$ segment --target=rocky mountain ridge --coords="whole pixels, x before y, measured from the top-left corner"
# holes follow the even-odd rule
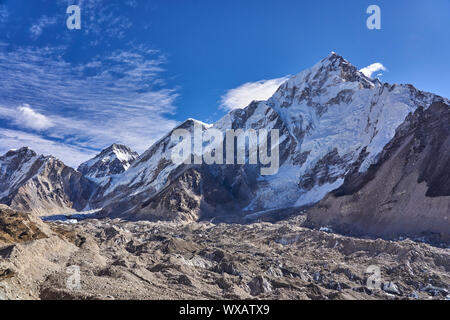
[[[89,205],[89,201],[92,193],[96,188],[95,184],[90,181],[74,169],[67,166],[61,161],[51,156],[38,155],[29,148],[25,147],[18,150],[12,150],[0,157],[0,202],[20,211],[31,212],[43,216],[53,214],[82,210]]]
[[[80,165],[77,170],[85,176],[87,177],[96,179],[118,174],[126,171],[137,158],[138,154],[125,145],[114,144],[103,150],[96,156]]]
[[[229,129],[278,129],[280,133],[280,167],[278,173],[272,176],[260,176],[258,165],[178,165],[171,162],[170,154],[174,144],[169,141],[170,134],[151,147],[127,172],[114,178],[102,194],[98,205],[104,207],[104,216],[122,216],[130,219],[167,220],[177,219],[191,221],[221,217],[232,214],[241,217],[259,212],[311,205],[319,201],[329,192],[340,187],[344,182],[346,175],[356,167],[359,172],[365,172],[372,164],[377,162],[383,149],[395,135],[395,131],[405,120],[408,115],[421,107],[426,109],[434,102],[448,102],[448,100],[433,94],[420,91],[409,85],[392,85],[368,78],[335,52],[330,55],[311,68],[293,77],[283,84],[268,101],[255,101],[243,109],[234,110],[212,125],[198,124],[205,130],[212,128],[224,132]],[[180,126],[191,129],[197,121],[189,120]]]
[[[193,221],[204,220],[241,222],[251,217],[257,217],[295,208],[306,208],[320,201],[334,190],[347,186],[351,176],[364,175],[380,162],[386,149],[393,140],[398,129],[412,123],[413,128],[421,126],[419,122],[409,122],[418,109],[426,113],[429,106],[439,104],[448,108],[449,101],[439,96],[418,90],[411,85],[390,85],[367,77],[345,59],[333,52],[314,66],[289,79],[266,101],[255,101],[245,108],[232,111],[214,124],[206,124],[190,118],[174,129],[185,129],[191,133],[197,128],[203,132],[212,128],[225,134],[228,129],[279,130],[280,166],[277,175],[261,176],[259,164],[232,165],[176,164],[170,159],[176,142],[171,139],[172,131],[158,141],[139,157],[126,146],[114,145],[80,166],[78,173],[52,157],[38,156],[31,151],[22,150],[18,158],[13,161],[14,152],[3,155],[0,182],[1,202],[23,211],[37,211],[41,214],[58,211],[102,208],[102,216],[136,220]],[[435,209],[439,217],[449,215],[445,194]],[[448,185],[448,175],[440,176],[439,184]],[[435,134],[436,126],[428,126],[430,138]],[[437,175],[429,170],[425,174],[432,174],[434,180]],[[437,218],[434,213],[429,219]],[[402,219],[408,219],[407,212]]]

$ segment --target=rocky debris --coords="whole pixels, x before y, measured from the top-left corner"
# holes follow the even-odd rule
[[[216,283],[219,287],[220,288],[226,291],[230,290],[233,286],[232,280],[225,276],[225,275],[222,277],[217,279],[216,282]]]
[[[0,245],[28,242],[34,240],[45,238],[48,238],[44,230],[49,229],[39,220],[24,213],[15,211],[4,205],[0,205]]]
[[[384,282],[382,288],[385,292],[397,295],[401,295],[401,293],[397,286],[394,282]]]
[[[192,286],[192,282],[188,276],[184,275],[180,275],[177,280],[178,283],[188,286]]]
[[[0,281],[10,278],[11,278],[15,276],[15,272],[10,269],[3,269],[5,270],[0,270]]]
[[[328,289],[338,291],[340,292],[344,290],[342,289],[350,289],[349,285],[343,284],[339,283],[341,282],[331,281],[325,286]]]
[[[40,299],[41,289],[41,285],[50,278],[52,274],[58,273],[62,274],[66,272],[66,267],[70,257],[76,250],[75,246],[65,241],[57,236],[50,236],[50,237],[13,245],[10,249],[11,251],[9,255],[4,255],[0,261],[0,296],[3,299]]]
[[[107,298],[109,296],[98,296],[86,294],[85,293],[67,289],[60,289],[50,288],[46,287],[41,289],[39,299],[44,300],[67,300],[65,301],[74,300],[111,300]]]
[[[267,280],[267,279],[262,276],[259,276],[254,278],[248,283],[248,287],[249,287],[251,291],[251,295],[256,296],[261,295],[259,294],[267,293],[272,291],[272,286]]]
[[[450,254],[448,250],[409,240],[395,241],[360,239],[300,227],[301,216],[277,223],[256,223],[247,225],[231,224],[213,224],[209,222],[180,223],[174,222],[132,222],[113,219],[84,220],[73,225],[56,222],[44,223],[49,231],[49,237],[20,244],[0,244],[0,296],[9,299],[255,299],[365,299],[444,299],[450,286]],[[369,265],[380,266],[382,284],[387,283],[386,291],[366,288],[366,272]],[[80,270],[80,289],[67,289],[67,266],[78,266]],[[402,295],[396,294],[388,288],[397,288]],[[282,238],[291,240],[282,243]]]
[[[225,273],[231,275],[238,276],[241,274],[240,273],[237,268],[236,264],[230,261],[222,261],[216,265],[213,270],[218,273]]]
[[[449,293],[448,289],[436,287],[431,285],[432,284],[428,284],[428,285],[420,290],[426,292],[432,296],[439,296],[439,295],[443,296],[447,296]]]
[[[280,268],[274,267],[271,266],[266,272],[266,274],[270,276],[275,278],[282,277],[283,277],[283,272]]]

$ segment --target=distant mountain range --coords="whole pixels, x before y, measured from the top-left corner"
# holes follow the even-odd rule
[[[245,108],[232,111],[214,124],[205,124],[190,118],[174,129],[182,128],[192,132],[196,125],[204,130],[214,128],[224,132],[228,129],[279,129],[280,168],[277,174],[270,176],[260,176],[260,165],[247,164],[241,165],[174,164],[170,157],[174,146],[170,132],[140,156],[125,146],[113,145],[75,170],[52,157],[39,156],[27,148],[9,152],[0,158],[0,202],[17,209],[44,215],[99,208],[103,216],[131,219],[195,221],[205,219],[216,221],[241,222],[264,218],[272,214],[283,217],[283,212],[296,213],[307,208],[308,222],[314,226],[326,226],[348,233],[393,237],[400,235],[432,233],[444,239],[450,235],[450,136],[449,99],[418,90],[411,85],[392,85],[368,78],[338,54],[332,53],[314,66],[289,79],[266,101],[255,101]]]

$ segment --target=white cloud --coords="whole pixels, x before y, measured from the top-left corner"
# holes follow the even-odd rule
[[[242,85],[236,88],[229,90],[226,94],[221,97],[221,108],[226,110],[230,110],[247,107],[253,100],[266,100],[272,96],[282,83],[289,79],[289,76],[283,77],[274,79],[257,81],[258,82],[249,82]]]
[[[41,17],[38,22],[31,27],[30,30],[31,33],[33,38],[38,38],[42,33],[44,28],[53,25],[57,23],[57,21],[56,17],[49,17],[44,15],[44,16]]]
[[[175,89],[167,88],[163,75],[165,58],[157,52],[140,47],[130,46],[129,51],[118,51],[109,55],[90,60],[83,64],[73,64],[63,60],[62,55],[64,48],[17,48],[8,51],[0,42],[0,119],[3,129],[20,130],[31,129],[40,131],[39,138],[49,141],[46,145],[61,153],[61,160],[67,163],[74,163],[73,159],[84,159],[84,155],[97,151],[114,143],[122,143],[141,153],[174,127],[178,122],[167,117],[175,112],[174,102],[178,95]],[[14,146],[0,144],[0,149],[8,150]],[[60,152],[64,144],[71,152]],[[51,149],[47,151],[41,148],[42,152],[51,153]],[[19,104],[21,117],[18,121]],[[12,140],[2,140],[4,144]],[[24,102],[32,106],[23,106]]]
[[[23,105],[17,108],[17,112],[16,114],[15,121],[18,125],[38,131],[47,129],[53,126],[52,121],[45,116],[35,111],[27,104],[23,104]]]
[[[371,78],[373,73],[380,71],[386,71],[387,69],[381,63],[377,62],[378,63],[374,63],[358,71],[362,72],[365,76]],[[380,74],[376,75],[379,76]]]
[[[20,131],[0,128],[0,156],[12,149],[18,149],[25,146],[29,147],[38,154],[52,155],[61,160],[66,164],[75,168],[81,163],[93,157],[97,153],[94,151],[85,149],[46,139],[38,135],[27,133]]]

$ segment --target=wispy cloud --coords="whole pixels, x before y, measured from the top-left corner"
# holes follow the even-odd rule
[[[52,121],[45,116],[37,112],[31,108],[27,103],[17,108],[17,112],[15,116],[15,122],[20,126],[28,128],[39,131],[47,129],[53,126]]]
[[[360,72],[361,72],[366,76],[370,78],[372,78],[373,73],[380,71],[385,71],[387,70],[384,65],[378,62],[370,65],[361,69]],[[383,74],[379,74],[376,76],[380,76]]]
[[[29,141],[45,140],[46,153],[59,153],[65,157],[61,159],[72,164],[74,159],[87,160],[86,156],[114,142],[124,143],[141,153],[156,140],[175,126],[177,122],[167,117],[175,112],[174,102],[178,93],[165,85],[163,71],[164,57],[157,52],[140,47],[129,47],[130,51],[117,51],[105,57],[99,57],[83,64],[69,63],[62,58],[64,48],[42,48],[18,47],[13,50],[4,44],[0,44],[0,118],[4,121],[4,127],[15,132],[23,131]],[[10,121],[17,113],[17,106],[23,106],[19,110],[24,117],[22,123]],[[12,147],[4,144],[13,141],[9,138],[0,140],[0,149],[8,149]],[[22,137],[15,142],[27,142]],[[64,154],[61,150],[71,150]],[[42,133],[34,131],[45,129]]]
[[[63,160],[66,164],[76,168],[80,163],[94,156],[95,152],[63,143],[46,139],[41,136],[16,130],[6,129],[0,128],[0,154],[2,155],[12,149],[18,149],[26,145],[39,154],[52,155]]]
[[[221,97],[221,108],[227,110],[231,110],[245,107],[250,104],[253,100],[265,100],[271,97],[282,83],[289,79],[289,76],[274,79],[257,81],[258,82],[249,82],[242,85],[236,88],[229,90],[226,94]]]
[[[45,15],[39,19],[37,23],[31,26],[30,31],[32,38],[36,39],[37,38],[41,35],[44,29],[49,26],[54,25],[58,22],[57,21],[56,17],[49,17]]]
[[[82,19],[82,27],[81,31],[87,35],[94,35],[97,39],[91,42],[91,45],[97,45],[101,43],[104,38],[124,38],[126,32],[130,29],[133,24],[132,20],[128,17],[123,15],[122,12],[121,1],[97,0],[78,0],[78,2],[71,0],[58,0],[58,4],[62,7],[75,4],[79,5],[81,9]],[[137,3],[133,0],[129,0],[124,3],[130,7],[135,7]]]
[[[9,16],[9,12],[6,7],[5,5],[0,4],[0,25],[1,25],[7,22]]]

